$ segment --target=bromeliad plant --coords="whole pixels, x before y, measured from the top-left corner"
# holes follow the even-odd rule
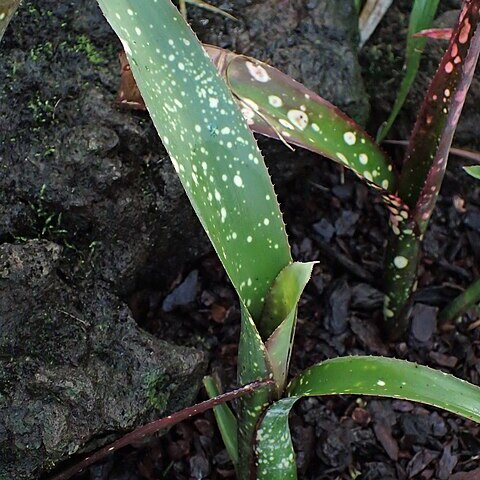
[[[328,102],[274,68],[256,60],[208,45],[204,46],[240,106],[248,124],[253,131],[321,154],[352,170],[372,187],[380,192],[390,212],[391,236],[387,252],[384,312],[384,330],[391,339],[399,338],[407,328],[412,296],[417,284],[417,272],[423,236],[428,225],[444,175],[450,146],[477,60],[480,41],[474,36],[478,20],[478,2],[469,0],[465,4],[456,28],[451,32],[450,43],[425,98],[410,140],[401,173],[396,172],[392,161],[361,127]],[[418,68],[420,52],[426,39],[414,37],[415,32],[429,26],[438,3],[416,0],[413,7],[410,24],[405,78],[391,116],[381,134],[383,138],[400,108]],[[145,106],[129,70],[128,62],[124,59],[122,63],[122,86],[118,101],[140,108]]]
[[[287,384],[287,377],[295,330],[298,299],[311,274],[313,263],[293,262],[276,196],[262,157],[226,83],[218,76],[213,65],[192,32],[169,0],[151,0],[139,6],[136,0],[98,0],[104,13],[121,40],[146,105],[190,200],[214,246],[239,296],[241,315],[241,330],[238,358],[238,383],[242,385],[261,380],[262,389],[251,389],[251,394],[240,398],[235,413],[223,404],[215,411],[222,434],[240,480],[254,479],[296,479],[295,460],[288,427],[288,414],[295,401],[304,395],[364,394],[404,398],[437,406],[480,422],[480,388],[441,372],[403,361],[378,357],[347,357],[328,360],[307,370]],[[389,202],[396,201],[392,171],[378,147],[349,120],[290,80],[288,84],[297,96],[288,99],[281,91],[271,91],[264,111],[254,96],[257,84],[273,88],[278,72],[252,60],[230,57],[225,65],[231,89],[236,74],[246,76],[253,89],[241,102],[254,112],[251,120],[290,142],[304,143],[325,129],[330,156],[352,168],[383,192]],[[462,22],[473,26],[467,37],[469,44],[478,15],[479,2],[468,2]],[[208,391],[215,393],[217,386],[207,379]],[[327,125],[320,123],[323,116],[331,120]],[[470,57],[461,56],[462,62]]]

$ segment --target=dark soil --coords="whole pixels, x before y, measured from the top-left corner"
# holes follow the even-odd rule
[[[380,198],[352,175],[326,160],[300,152],[301,165],[288,176],[278,174],[278,157],[291,158],[291,154],[280,145],[275,145],[276,157],[272,170],[295,259],[320,261],[301,301],[297,334],[291,372],[292,376],[314,363],[333,357],[359,354],[395,356],[443,370],[476,384],[480,384],[480,325],[478,311],[470,311],[456,323],[442,324],[437,323],[437,311],[480,274],[480,186],[461,172],[462,162],[452,157],[435,213],[423,246],[424,254],[419,277],[419,287],[410,330],[404,342],[384,343],[377,326],[381,319],[383,261],[387,234],[387,214]],[[473,423],[431,408],[404,401],[350,396],[305,399],[298,404],[291,418],[292,433],[298,454],[299,479],[354,479],[370,480],[407,479],[472,480],[480,478],[480,427]],[[235,386],[236,355],[239,332],[239,311],[236,296],[216,256],[212,252],[178,272],[177,280],[167,290],[144,284],[127,298],[133,315],[141,327],[160,338],[176,344],[204,349],[211,356],[210,370],[219,375],[227,389]],[[99,480],[210,479],[234,478],[234,473],[210,412],[175,427],[163,437],[125,449],[78,478]],[[395,7],[362,55],[364,74],[374,112],[368,127],[374,132],[386,115],[400,77],[396,75],[386,87],[377,76],[401,67],[401,39],[405,31],[408,9]],[[413,120],[410,114],[418,99],[414,94],[392,137],[406,135]],[[191,10],[195,28],[206,29],[204,19],[212,16]],[[226,1],[222,6],[233,10],[237,15],[237,4]],[[229,45],[228,39],[218,34],[219,45]],[[445,11],[457,2],[444,2]],[[396,158],[401,158],[401,151],[391,151]],[[466,126],[476,123],[467,119]]]

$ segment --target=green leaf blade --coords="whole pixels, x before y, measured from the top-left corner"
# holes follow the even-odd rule
[[[463,168],[466,172],[467,173],[474,178],[479,179],[480,181],[480,165],[475,165],[473,166],[464,166]]]
[[[259,427],[256,439],[256,451],[258,456],[257,469],[257,478],[261,480],[293,480],[297,478],[295,459],[288,423],[288,415],[295,402],[302,396],[313,396],[345,394],[366,395],[407,399],[438,407],[480,423],[480,388],[443,372],[402,360],[379,357],[367,357],[358,356],[331,359],[311,367],[299,375],[289,384],[288,391],[289,397],[280,400],[272,405],[266,412]]]
[[[229,406],[225,402],[213,408],[214,415],[223,440],[225,446],[230,458],[236,470],[238,467],[238,444],[237,433],[238,427],[236,418]],[[208,376],[203,379],[203,383],[209,397],[212,398],[221,394],[212,376]]]
[[[297,475],[295,457],[288,424],[288,417],[291,409],[299,397],[288,397],[280,400],[274,403],[266,412],[257,432],[256,439],[257,473],[256,480],[297,480]]]
[[[273,375],[268,353],[255,324],[246,307],[241,303],[241,330],[238,353],[239,363],[237,371],[237,381],[241,383],[250,383],[250,379],[272,379]],[[237,416],[238,420],[238,445],[239,451],[238,474],[241,479],[250,477],[250,473],[254,466],[253,449],[253,442],[258,421],[273,397],[273,392],[266,389],[256,393],[238,402]]]
[[[285,386],[293,345],[297,316],[297,306],[303,291],[310,278],[315,262],[304,263],[296,262],[284,268],[277,277],[267,297],[260,325],[268,339],[265,345],[269,355],[273,373],[279,392],[282,392]]]
[[[439,0],[415,0],[410,16],[408,29],[406,55],[404,67],[405,75],[400,86],[393,108],[386,122],[382,127],[377,136],[377,141],[380,143],[385,139],[401,109],[406,99],[411,86],[417,74],[421,57],[428,38],[416,37],[415,34],[430,27],[438,7]]]
[[[257,319],[263,308],[263,301],[271,283],[282,268],[291,262],[291,258],[283,222],[271,181],[258,148],[226,86],[219,77],[195,36],[169,0],[159,0],[142,3],[141,9],[135,0],[98,0],[104,13],[121,40],[142,96],[191,202],[235,287],[253,316]]]
[[[343,357],[327,360],[306,370],[294,379],[288,387],[289,396],[308,395],[357,394],[399,398],[423,403],[443,409],[480,423],[480,387],[474,385],[446,373],[413,363],[401,360],[381,357]]]

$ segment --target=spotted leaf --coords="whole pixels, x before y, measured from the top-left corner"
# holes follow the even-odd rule
[[[451,143],[476,66],[480,49],[480,35],[476,32],[479,19],[480,0],[465,0],[459,20],[452,34],[448,48],[431,83],[417,119],[407,150],[399,187],[399,196],[414,210],[412,214],[418,225],[421,233],[425,230],[434,207],[445,171]]]
[[[443,372],[402,360],[379,357],[365,357],[360,356],[330,359],[309,368],[295,378],[288,387],[289,396],[273,404],[267,411],[258,429],[256,439],[257,465],[257,480],[293,480],[297,478],[294,452],[288,425],[288,415],[295,402],[303,396],[332,395],[342,394],[367,395],[396,398],[419,402],[440,408],[480,423],[480,388]]]
[[[411,296],[415,288],[421,241],[436,202],[445,171],[451,143],[477,62],[480,49],[480,35],[477,30],[479,16],[480,0],[467,0],[464,4],[458,23],[454,30],[448,48],[432,81],[422,106],[408,145],[399,185],[399,195],[408,208],[407,215],[403,222],[401,215],[394,231],[395,235],[389,243],[387,255],[388,260],[386,284],[387,288],[384,307],[386,333],[391,338],[397,338],[404,334],[408,326],[409,306],[412,300]],[[400,267],[394,263],[398,259],[405,259]]]
[[[212,46],[204,46],[236,97],[248,124],[253,131],[313,151],[329,158],[352,170],[371,185],[377,188],[395,194],[396,178],[391,161],[363,129],[336,107],[302,85],[273,67],[254,59]]]
[[[215,46],[203,45],[218,69],[227,80],[227,84],[235,95],[247,123],[254,132],[280,140],[288,145],[293,144],[313,151],[331,159],[352,170],[374,187],[388,194],[394,194],[396,179],[391,162],[383,152],[358,125],[331,104],[280,72],[256,60],[233,53]],[[143,101],[138,95],[138,89],[128,66],[120,53],[121,71],[121,79],[117,101],[121,105],[137,109],[145,109]],[[302,99],[304,109],[308,105],[317,115],[317,121],[310,124],[308,118],[313,119],[316,114],[292,107],[285,112],[284,99],[295,95],[293,101],[288,100],[290,105],[296,105],[294,100]],[[263,69],[267,69],[272,75],[277,95],[267,95],[273,89],[269,81],[260,81],[259,86],[251,83],[251,73],[266,80],[267,76],[261,77]],[[238,74],[238,67],[245,64],[251,65],[244,85],[240,89],[243,79]],[[258,103],[241,95],[245,87],[249,88]],[[330,125],[332,119],[336,122]]]
[[[237,291],[254,319],[259,318],[267,292],[278,273],[292,261],[282,218],[270,178],[253,136],[246,126],[228,88],[218,75],[194,34],[169,0],[157,0],[139,3],[134,0],[99,0],[100,6],[121,40],[134,76],[148,110],[193,206]]]
[[[238,353],[239,363],[237,373],[237,381],[241,383],[250,383],[252,379],[273,378],[272,368],[268,353],[255,324],[246,307],[241,302],[241,330]],[[249,478],[254,462],[253,453],[253,442],[258,421],[273,398],[272,392],[265,389],[257,392],[245,399],[238,402],[237,416],[238,420],[238,443],[239,459],[237,469],[239,478]]]

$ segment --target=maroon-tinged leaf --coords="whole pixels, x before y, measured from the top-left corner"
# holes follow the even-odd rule
[[[451,147],[449,153],[465,159],[471,160],[475,162],[480,163],[480,152],[475,151],[462,148]],[[385,140],[384,143],[406,146],[408,145],[408,141],[398,140]]]
[[[396,192],[397,179],[390,160],[381,149],[358,124],[329,102],[278,70],[260,61],[213,46],[203,45],[239,103],[249,126],[253,131],[282,141],[287,144],[296,145],[322,155],[350,169],[376,189],[392,194]]]
[[[412,293],[415,289],[421,242],[436,201],[445,171],[452,140],[473,75],[480,51],[480,35],[477,30],[479,18],[480,0],[466,0],[446,52],[432,81],[422,106],[407,148],[406,157],[399,184],[399,195],[411,210],[398,216],[399,223],[393,231],[395,235],[389,243],[387,255],[388,262],[386,284],[387,289],[384,308],[385,318],[385,328],[388,336],[393,339],[398,338],[406,331]]]
[[[457,25],[454,30],[448,48],[432,81],[421,109],[408,146],[404,167],[401,176],[399,188],[400,197],[414,210],[413,217],[418,224],[421,233],[425,230],[437,197],[445,171],[451,143],[475,68],[480,50],[480,35],[476,34],[479,18],[480,0],[466,0]]]
[[[107,445],[78,463],[59,474],[52,477],[51,480],[67,480],[78,473],[112,453],[145,437],[159,431],[170,427],[193,416],[206,411],[214,407],[252,393],[274,383],[272,380],[254,382],[234,390],[205,401],[177,412],[167,417],[152,422],[129,433],[114,442]]]
[[[203,45],[234,95],[251,130],[257,133],[277,139],[289,146],[296,145],[327,157],[352,170],[374,188],[381,191],[384,196],[395,195],[397,180],[391,161],[363,129],[336,107],[302,85],[276,69],[254,59],[233,53],[215,46]],[[121,83],[117,103],[135,109],[146,109],[124,55],[121,55]],[[399,201],[398,197],[394,197],[395,202]]]
[[[132,73],[128,60],[124,51],[122,50],[119,54],[120,68],[120,84],[115,103],[118,106],[136,110],[146,110],[145,104]]]
[[[433,39],[446,40],[450,40],[453,32],[453,28],[432,28],[430,29],[425,29],[418,32],[413,35],[415,37],[421,37]]]

